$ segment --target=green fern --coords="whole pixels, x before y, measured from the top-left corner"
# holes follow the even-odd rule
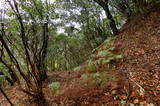
[[[75,71],[82,71],[83,70],[83,66],[79,66],[73,69]]]
[[[92,75],[93,79],[94,77],[94,84],[98,84],[102,86],[107,80],[117,81],[118,79],[115,77],[113,75],[102,72],[98,72],[93,74]]]
[[[91,59],[88,64],[88,68],[89,72],[93,73],[97,71],[96,69],[96,65]]]
[[[97,84],[101,86],[103,86],[107,80],[117,81],[118,79],[115,77],[113,75],[102,72],[97,72],[95,73],[86,73],[81,76],[81,80],[84,85],[87,86],[88,84],[89,83],[94,85],[98,85]],[[90,80],[91,79],[93,80]]]
[[[98,52],[98,55],[97,56],[107,57],[111,57],[115,55],[114,54],[106,50],[105,50]]]
[[[122,59],[124,57],[121,55],[117,55],[116,54],[115,59]]]
[[[60,86],[60,82],[54,82],[50,84],[49,86],[50,90],[51,88],[52,94],[55,94],[57,90],[58,90]]]

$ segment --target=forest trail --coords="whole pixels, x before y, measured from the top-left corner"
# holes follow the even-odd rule
[[[48,106],[107,106],[116,106],[120,105],[131,106],[160,106],[160,11],[156,11],[158,12],[153,12],[147,15],[139,21],[132,22],[124,26],[123,30],[118,36],[115,41],[113,46],[117,47],[116,48],[115,53],[124,55],[122,60],[117,61],[112,64],[112,68],[105,73],[109,73],[119,78],[119,81],[108,81],[104,87],[96,86],[82,86],[81,82],[80,82],[82,74],[87,70],[81,71],[68,71],[48,73],[49,77],[44,84],[44,93],[46,98],[48,102]],[[6,91],[11,100],[15,104],[21,104],[18,106],[34,106],[34,104],[27,104],[25,95],[21,95],[16,89],[19,89],[15,86]],[[52,82],[56,81],[61,82],[61,86],[57,93],[53,96],[48,86]],[[0,95],[0,106],[6,106],[7,101]],[[128,103],[124,103],[126,99],[128,99]]]

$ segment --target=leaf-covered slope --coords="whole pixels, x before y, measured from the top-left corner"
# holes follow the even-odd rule
[[[140,20],[133,23],[129,25],[127,30],[125,30],[117,37],[114,46],[118,49],[117,51],[122,53],[125,57],[119,63],[115,63],[116,69],[118,71],[127,73],[128,77],[130,80],[132,84],[133,88],[133,92],[131,96],[131,99],[136,98],[138,101],[137,105],[140,105],[140,102],[147,102],[152,103],[158,106],[160,105],[160,12],[158,11],[159,12],[154,12],[146,16]],[[134,95],[136,91],[137,93],[138,94]]]

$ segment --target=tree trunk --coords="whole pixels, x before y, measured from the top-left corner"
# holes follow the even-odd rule
[[[117,35],[119,32],[116,26],[115,20],[113,18],[109,10],[109,7],[107,2],[103,7],[103,8],[105,11],[107,18],[108,18],[111,29],[114,35]]]
[[[109,21],[110,26],[112,31],[114,35],[117,35],[119,32],[116,26],[115,20],[114,20],[112,15],[109,10],[108,0],[94,0],[95,2],[101,6],[104,10]]]
[[[43,29],[43,43],[42,48],[39,55],[39,61],[38,68],[40,71],[41,75],[40,76],[42,81],[44,81],[47,77],[47,72],[46,74],[47,67],[46,69],[45,61],[47,53],[48,43],[49,37],[48,32],[49,34],[48,23],[48,22],[44,24]]]

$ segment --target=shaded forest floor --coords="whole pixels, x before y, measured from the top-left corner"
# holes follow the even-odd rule
[[[84,72],[86,72],[85,67],[83,71],[72,71],[56,72],[48,73],[49,78],[45,81],[44,86],[44,92],[47,102],[47,106],[116,106],[120,105],[131,106],[160,106],[160,11],[156,11],[151,13],[136,21],[128,23],[123,27],[121,32],[115,40],[113,46],[117,48],[114,51],[115,54],[123,54],[123,59],[116,61],[112,62],[111,66],[109,70],[105,70],[105,66],[101,66],[104,72],[111,74],[119,79],[116,81],[108,80],[105,85],[106,86],[101,87],[97,85],[93,85],[85,86],[81,83],[81,77]],[[16,84],[13,88],[8,88],[5,90],[13,103],[16,104],[20,104],[20,106],[36,106],[31,101],[27,101],[27,96],[23,94],[17,90]],[[61,86],[54,96],[52,94],[48,86],[52,82],[56,81],[61,82]],[[7,106],[7,101],[0,94],[0,106]],[[100,48],[106,49],[101,44]],[[123,102],[127,100],[129,101],[127,103]]]

